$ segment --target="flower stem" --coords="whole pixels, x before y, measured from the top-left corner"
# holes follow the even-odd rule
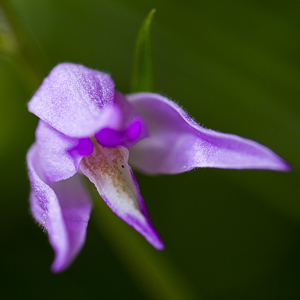
[[[111,212],[102,199],[99,199],[99,195],[95,193],[94,198],[94,213],[97,215],[92,219],[105,237],[115,253],[127,268],[139,287],[141,287],[149,299],[168,300],[186,300],[199,299],[195,294],[166,258],[165,253],[158,251],[153,248],[137,233]]]

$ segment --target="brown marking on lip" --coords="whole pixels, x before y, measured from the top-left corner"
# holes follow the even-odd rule
[[[83,164],[84,169],[89,172],[91,176],[87,177],[93,177],[95,181],[97,181],[98,185],[105,184],[105,181],[110,180],[117,194],[122,197],[122,194],[126,194],[129,199],[131,199],[133,204],[136,209],[139,209],[138,199],[137,201],[138,196],[135,190],[135,185],[131,176],[130,169],[127,163],[128,157],[126,154],[127,149],[122,146],[115,148],[107,148],[98,144],[94,145],[94,149],[93,153],[88,156],[86,156],[82,159],[81,164]]]

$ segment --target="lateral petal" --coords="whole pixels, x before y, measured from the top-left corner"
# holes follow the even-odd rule
[[[187,171],[197,167],[229,168],[236,169],[266,169],[282,171],[286,171],[290,169],[289,165],[271,150],[266,147],[255,142],[235,135],[222,133],[208,129],[202,127],[190,118],[182,108],[170,100],[157,94],[149,93],[137,93],[126,96],[127,98],[134,106],[146,123],[149,131],[150,137],[141,141],[130,149],[130,164],[138,169],[148,174],[171,173],[179,173]]]
[[[90,200],[80,180],[79,174],[67,180],[58,182],[51,185],[47,184],[41,170],[40,161],[35,143],[29,150],[27,154],[27,163],[31,185],[31,193],[30,198],[31,206],[31,210],[34,217],[47,231],[50,243],[55,253],[55,259],[52,265],[52,272],[61,272],[69,266],[78,254],[82,247],[85,241],[86,231],[92,205]]]
[[[139,191],[138,186],[131,169],[127,162],[128,160],[128,149],[122,146],[115,148],[107,148],[100,145],[95,146],[92,154],[83,158],[79,167],[82,173],[88,177],[91,182],[95,184],[98,192],[103,199],[113,212],[129,225],[144,236],[148,242],[158,249],[163,249],[164,245],[153,227],[148,216],[145,205]]]

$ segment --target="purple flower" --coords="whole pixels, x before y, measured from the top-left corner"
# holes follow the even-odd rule
[[[53,272],[59,272],[67,268],[77,255],[84,244],[87,226],[92,206],[90,198],[81,180],[84,174],[95,185],[100,195],[114,213],[140,233],[157,249],[163,249],[164,245],[152,226],[136,181],[128,163],[143,172],[151,175],[164,173],[171,174],[180,173],[199,167],[231,168],[238,169],[251,168],[284,171],[290,170],[290,166],[272,151],[256,142],[233,135],[221,133],[201,127],[196,123],[175,103],[160,95],[151,93],[135,93],[126,97],[115,91],[112,79],[106,74],[76,64],[60,64],[53,69],[28,104],[29,111],[40,118],[36,133],[36,141],[28,151],[27,162],[31,184],[31,192],[30,199],[33,216],[47,231],[50,242],[55,252],[55,259],[52,266]]]

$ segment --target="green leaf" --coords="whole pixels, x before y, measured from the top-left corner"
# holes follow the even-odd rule
[[[139,31],[137,38],[135,49],[133,66],[133,70],[131,86],[131,92],[152,91],[153,89],[153,76],[152,55],[150,37],[150,29],[153,17],[156,10],[152,9],[144,21]]]

